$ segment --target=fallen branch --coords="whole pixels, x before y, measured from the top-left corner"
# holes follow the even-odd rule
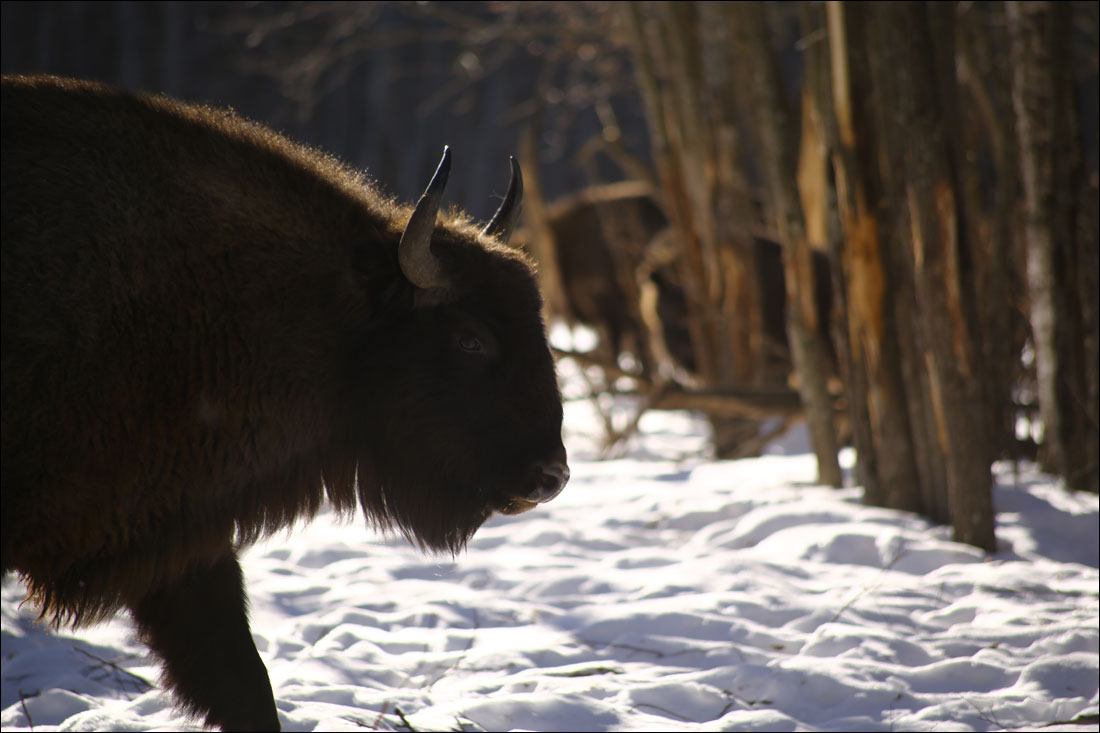
[[[644,413],[659,403],[671,387],[671,383],[666,381],[654,385],[639,405],[632,420],[620,431],[608,431],[603,452],[603,457],[608,457],[614,448],[624,442],[630,437],[637,432],[640,421]]]
[[[778,414],[801,412],[801,400],[798,392],[786,388],[764,387],[748,387],[701,389],[688,389],[672,378],[666,382],[667,389],[656,409],[695,409],[709,412],[714,409],[717,416],[755,417],[760,418],[774,417]],[[556,348],[551,349],[558,358],[571,358],[582,366],[592,366],[600,368],[611,379],[627,378],[635,382],[639,393],[651,394],[655,386],[650,380],[640,374],[626,370],[593,352],[579,352]],[[833,395],[834,402],[839,399],[840,395]]]
[[[729,459],[738,459],[760,455],[769,442],[787,432],[794,424],[803,419],[803,415],[799,413],[792,413],[779,419],[778,423],[769,429],[765,430],[762,424],[756,435],[740,443],[733,452],[725,457]]]
[[[715,417],[733,417],[762,420],[774,417],[802,415],[802,407],[799,393],[787,390],[741,388],[737,389],[720,389],[693,391],[669,389],[652,405],[653,409],[678,410],[698,410]]]
[[[800,393],[786,388],[766,387],[750,387],[699,389],[686,388],[674,379],[652,382],[640,374],[628,372],[595,352],[578,352],[553,348],[556,357],[573,359],[582,367],[597,367],[603,371],[610,385],[620,378],[632,379],[636,387],[636,392],[616,392],[617,395],[641,398],[630,423],[620,430],[613,430],[609,417],[601,409],[607,437],[603,451],[605,457],[617,446],[636,433],[642,416],[649,410],[689,410],[700,411],[711,417],[740,419],[759,422],[779,418],[779,424],[767,431],[754,436],[737,454],[756,455],[764,444],[785,431],[804,416]],[[840,395],[834,393],[831,397],[835,411],[841,412]],[[595,387],[585,374],[595,399]]]

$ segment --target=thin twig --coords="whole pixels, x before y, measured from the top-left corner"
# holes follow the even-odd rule
[[[378,714],[372,727],[374,730],[378,730],[389,708],[390,703],[388,700],[384,702]]]
[[[473,609],[473,624],[470,637],[466,645],[461,651],[457,659],[451,664],[443,669],[442,673],[425,686],[425,691],[430,690],[434,684],[448,674],[459,668],[467,653],[472,647],[476,639],[476,632],[480,629],[479,617],[476,609]]]
[[[416,729],[411,726],[404,713],[400,708],[395,706],[394,709],[395,714],[398,716],[404,726],[410,731],[415,731]]]
[[[996,719],[992,710],[984,711],[963,694],[958,697],[975,709],[979,719],[997,728],[1005,730],[1011,729]]]
[[[86,650],[76,646],[72,646],[74,650],[100,663],[101,665],[110,669],[115,673],[115,678],[123,692],[125,692],[125,684],[123,680],[119,678],[119,674],[125,675],[133,679],[137,683],[135,686],[137,692],[145,692],[156,687],[146,679],[119,666],[116,662],[104,659]],[[129,660],[132,656],[123,658]]]
[[[634,416],[628,425],[623,428],[608,435],[602,453],[604,457],[608,456],[615,447],[623,444],[638,431],[640,421],[644,414],[657,404],[672,385],[667,381],[662,381],[653,386],[637,408]]]
[[[647,703],[640,703],[634,706],[634,710],[637,710],[641,708],[651,708],[659,711],[670,717],[676,718],[685,722],[699,722],[687,717],[686,717],[668,709],[655,704]]]
[[[909,553],[901,551],[883,567],[873,581],[862,588],[843,606],[838,610],[828,623],[833,623],[858,600],[866,594],[879,586],[885,573],[893,568],[900,559]]]
[[[19,694],[22,711],[27,720],[29,728],[33,731],[34,726],[33,721],[26,705],[27,695],[26,697],[21,689]]]

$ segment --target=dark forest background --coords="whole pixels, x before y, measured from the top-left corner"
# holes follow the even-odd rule
[[[644,156],[647,143],[639,100],[626,89],[592,88],[605,83],[583,69],[603,34],[600,27],[584,27],[581,17],[570,22],[569,37],[560,37],[559,16],[568,20],[569,8],[535,3],[537,10],[507,3],[167,2],[6,2],[2,3],[2,73],[46,73],[90,78],[192,101],[227,107],[368,170],[381,185],[407,201],[419,195],[445,144],[454,147],[455,170],[448,196],[457,204],[487,218],[508,183],[508,156],[516,153],[519,136],[534,112],[533,90],[541,74],[549,73],[546,109],[556,118],[547,126],[543,152],[546,193],[555,197],[587,186],[587,174],[574,157],[585,141],[601,131],[594,98],[610,98],[633,125],[627,145]],[[626,49],[619,48],[612,58],[598,61],[624,80],[630,78]]]
[[[518,154],[528,182],[522,240],[537,259],[552,316],[596,330],[598,349],[565,354],[585,364],[595,400],[604,409],[609,451],[628,438],[646,409],[699,408],[711,419],[716,456],[752,456],[774,432],[806,419],[824,484],[841,485],[837,448],[852,443],[858,451],[857,478],[869,503],[914,511],[953,525],[958,540],[994,548],[990,466],[997,459],[1035,458],[1074,489],[1098,490],[1098,10],[1095,2],[684,3],[47,2],[2,4],[2,71],[80,76],[236,110],[369,171],[383,188],[408,201],[418,196],[446,143],[455,151],[448,200],[487,219],[507,184],[507,156]],[[607,392],[632,393],[632,413],[615,415]]]

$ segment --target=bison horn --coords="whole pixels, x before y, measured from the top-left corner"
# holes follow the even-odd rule
[[[507,243],[515,226],[522,208],[523,184],[520,167],[514,156],[510,156],[511,172],[511,177],[508,189],[503,201],[492,219],[483,230],[484,235],[498,238],[501,241]]]
[[[418,288],[427,289],[446,286],[447,279],[439,262],[431,252],[431,242],[442,193],[448,178],[450,166],[450,148],[445,146],[442,158],[428,186],[416,205],[399,242],[398,257],[400,268],[407,279]]]

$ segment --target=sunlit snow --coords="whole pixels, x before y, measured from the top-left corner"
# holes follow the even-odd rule
[[[834,490],[813,485],[814,464],[797,432],[757,459],[711,463],[705,457],[705,422],[685,413],[649,413],[621,459],[594,461],[602,428],[587,400],[573,399],[565,410],[573,479],[560,497],[532,513],[492,519],[458,558],[423,556],[402,540],[380,537],[359,522],[335,524],[330,515],[250,549],[244,559],[255,639],[269,670],[284,730],[917,730],[1098,729],[1098,536],[1100,505],[1096,496],[1070,493],[1030,467],[997,466],[998,553],[992,556],[949,540],[950,532],[917,516],[861,505],[859,487]],[[125,620],[78,632],[50,632],[37,625],[16,578],[3,582],[2,723],[4,730],[198,729],[178,715],[156,683],[157,671]]]

